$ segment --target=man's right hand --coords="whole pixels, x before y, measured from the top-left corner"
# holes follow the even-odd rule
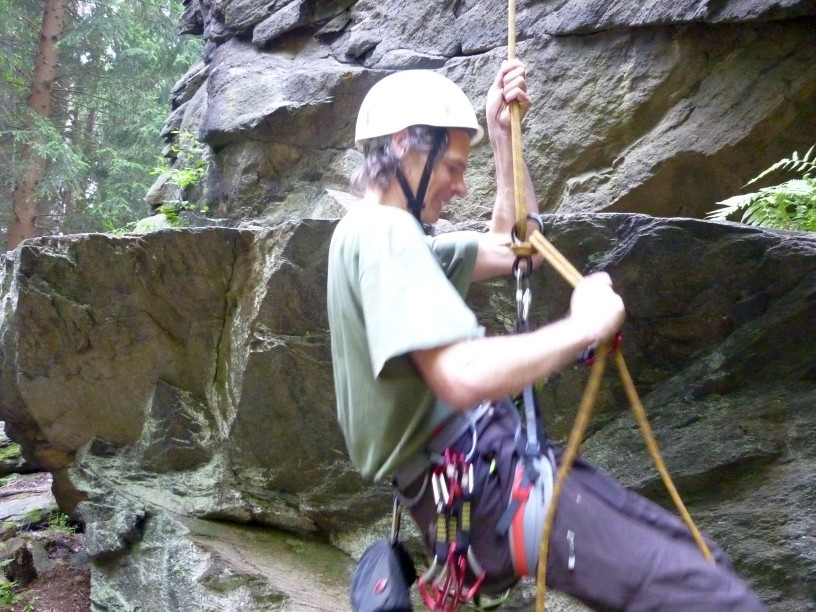
[[[625,310],[623,302],[620,296],[613,291],[611,279],[607,273],[600,272],[588,275],[575,287],[571,299],[571,304],[569,317],[578,328],[596,341],[602,341],[610,338],[619,331],[625,317]]]

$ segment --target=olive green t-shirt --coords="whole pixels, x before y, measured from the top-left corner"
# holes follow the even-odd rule
[[[411,213],[394,207],[360,202],[355,204],[335,229],[330,246],[327,289],[328,307],[338,418],[352,462],[366,479],[385,479],[423,447],[435,427],[452,415],[452,409],[437,400],[408,357],[412,351],[437,347],[482,336],[485,332],[464,300],[475,266],[477,243],[473,234],[452,233],[429,239]]]

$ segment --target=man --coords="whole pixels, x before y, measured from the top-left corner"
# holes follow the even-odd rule
[[[483,136],[467,96],[447,78],[427,70],[404,71],[386,77],[372,88],[360,108],[355,141],[364,148],[365,159],[351,181],[364,195],[337,226],[329,253],[328,305],[339,422],[353,463],[367,479],[391,478],[433,550],[439,540],[436,524],[440,491],[429,483],[433,459],[448,448],[467,455],[473,470],[472,525],[468,535],[475,558],[467,578],[472,584],[481,571],[483,592],[496,593],[513,585],[521,574],[535,574],[534,562],[520,572],[506,529],[496,529],[507,510],[519,456],[516,436],[518,417],[508,396],[568,365],[587,347],[615,335],[624,320],[624,306],[606,273],[590,274],[575,288],[566,317],[529,333],[487,338],[464,300],[469,283],[511,273],[515,257],[509,245],[514,218],[509,104],[517,101],[523,113],[531,104],[522,63],[504,62],[486,96],[487,128],[496,166],[497,195],[487,233],[453,232],[428,239],[420,225],[438,222],[441,210],[453,197],[467,195],[464,177],[471,145]],[[551,534],[547,576],[550,585],[600,609],[659,610],[762,610],[762,605],[731,572],[722,553],[714,547],[717,566],[704,561],[680,519],[623,488],[581,460],[574,467],[561,498]],[[540,467],[541,506],[546,506],[560,449],[548,445]],[[527,210],[536,210],[532,186],[527,176]]]

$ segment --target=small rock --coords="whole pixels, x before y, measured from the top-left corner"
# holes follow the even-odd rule
[[[10,563],[5,567],[5,575],[8,580],[16,583],[17,586],[24,587],[31,583],[37,576],[37,571],[34,564],[33,556],[25,541],[19,539],[15,539],[7,543],[5,559],[10,559]],[[12,544],[11,548],[7,544]]]

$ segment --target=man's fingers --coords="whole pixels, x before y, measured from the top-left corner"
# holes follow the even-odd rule
[[[528,107],[532,104],[532,100],[527,92],[518,88],[505,92],[504,98],[507,104],[516,101],[523,107]]]
[[[585,280],[589,280],[591,282],[598,282],[612,287],[612,282],[611,278],[607,272],[593,272],[585,277]]]
[[[532,102],[530,97],[527,92],[526,72],[523,65],[519,64],[508,68],[502,81],[502,89],[503,97],[506,103],[510,103],[516,101],[522,106],[526,107],[530,106]]]
[[[509,105],[516,101],[524,113],[533,103],[527,91],[526,72],[525,66],[518,58],[511,60],[503,60],[502,64],[497,73],[488,96],[488,111],[492,109],[500,127],[506,128],[509,124]],[[490,106],[491,99],[496,106]]]
[[[523,71],[514,70],[514,71],[504,76],[502,80],[502,86],[505,91],[518,88],[527,91],[527,86],[526,77]]]

